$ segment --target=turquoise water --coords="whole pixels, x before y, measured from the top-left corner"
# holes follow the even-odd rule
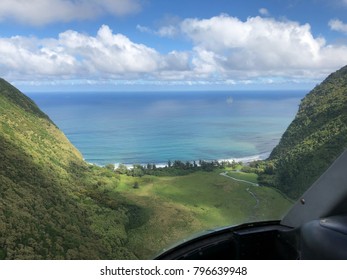
[[[237,159],[253,157],[266,157],[279,141],[281,136],[296,114],[299,102],[306,92],[300,91],[279,91],[275,92],[187,92],[101,93],[68,93],[30,94],[30,96],[51,118],[70,140],[81,152],[86,161],[102,165],[109,163],[142,164],[149,163],[164,164],[169,160],[204,160]]]

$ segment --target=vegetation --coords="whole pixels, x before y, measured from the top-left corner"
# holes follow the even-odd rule
[[[217,163],[182,163],[178,161],[171,162],[170,167],[160,169],[151,164],[145,168],[138,166],[131,170],[120,166],[115,173],[113,166],[99,167],[85,163],[80,154],[47,116],[33,102],[4,80],[0,80],[0,259],[126,259],[149,258],[166,246],[195,232],[214,227],[262,219],[278,219],[291,203],[271,188],[256,188],[246,183],[238,182],[219,175],[224,166]]]
[[[347,66],[330,75],[325,81],[313,89],[301,102],[298,113],[293,121],[283,135],[281,140],[277,147],[273,150],[266,164],[275,167],[273,171],[263,173],[260,179],[264,184],[275,186],[292,198],[298,198],[331,164],[341,153],[347,146]]]
[[[50,120],[45,114],[40,111],[34,103],[5,81],[1,80],[0,85],[0,237],[0,257],[8,259],[71,259],[126,258],[135,257],[124,245],[125,241],[124,230],[128,220],[128,206],[120,196],[116,199],[118,208],[111,222],[115,229],[108,243],[106,238],[112,231],[105,231],[109,226],[102,222],[104,217],[110,210],[92,201],[92,197],[87,195],[97,189],[109,185],[115,185],[119,182],[115,174],[107,170],[87,165],[82,159],[80,154]]]
[[[137,177],[141,177],[145,175],[164,176],[181,176],[190,174],[194,172],[201,171],[205,171],[210,172],[217,169],[222,169],[228,167],[234,167],[238,165],[242,165],[242,163],[231,162],[225,161],[221,162],[215,161],[206,161],[202,160],[190,162],[189,161],[185,162],[185,163],[179,160],[176,160],[172,162],[169,160],[167,165],[164,167],[158,167],[154,164],[140,165],[138,164],[134,165],[130,168],[123,164],[121,164],[115,169],[116,173],[121,174],[125,174],[129,176]],[[111,164],[111,170],[113,167]]]
[[[258,187],[242,182],[238,182],[220,175],[221,170],[215,170],[211,172],[200,171],[181,176],[159,176],[146,175],[141,178],[121,175],[119,187],[113,190],[127,198],[132,204],[141,206],[143,210],[146,208],[148,221],[128,232],[129,240],[128,246],[140,257],[151,257],[169,245],[188,237],[194,233],[217,227],[267,219],[279,220],[292,203],[272,188],[264,187]],[[140,186],[137,190],[133,188],[134,182],[138,182]]]

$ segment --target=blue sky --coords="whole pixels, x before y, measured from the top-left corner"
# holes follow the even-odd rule
[[[347,64],[347,0],[192,0],[177,0],[173,1],[153,0],[1,0],[0,5],[0,75],[24,91],[97,90],[107,91],[128,90],[190,90],[289,89],[309,89],[321,81],[330,73]]]

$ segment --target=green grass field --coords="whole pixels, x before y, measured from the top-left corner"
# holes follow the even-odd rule
[[[235,181],[229,178],[221,176],[221,169],[211,172],[197,172],[185,176],[167,177],[144,176],[139,178],[122,175],[119,186],[113,190],[125,197],[128,202],[138,206],[147,215],[142,215],[143,220],[138,226],[128,230],[128,244],[136,253],[139,258],[150,258],[163,249],[194,234],[208,229],[230,225],[235,225],[252,221],[271,220],[280,219],[292,204],[276,191],[270,188],[253,186],[249,184]],[[239,174],[241,179],[254,181],[256,174]],[[136,181],[139,185],[138,189],[133,187]],[[135,215],[141,215],[138,211]]]

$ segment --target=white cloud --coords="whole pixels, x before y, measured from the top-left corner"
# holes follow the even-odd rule
[[[140,32],[147,33],[154,33],[154,31],[148,27],[140,25],[139,23],[136,27],[136,29],[140,31]]]
[[[164,26],[160,28],[157,32],[158,35],[162,37],[175,37],[179,31],[180,30],[176,29],[178,28],[172,25],[168,25],[170,26]]]
[[[184,77],[202,79],[245,79],[263,77],[265,81],[267,77],[284,77],[288,79],[310,79],[322,78],[329,73],[347,64],[347,47],[343,45],[329,45],[323,37],[315,37],[312,33],[310,25],[287,20],[277,20],[273,18],[251,17],[244,21],[225,14],[206,19],[188,18],[175,25],[168,24],[157,31],[141,26],[136,27],[141,31],[161,36],[174,36],[183,35],[191,41],[193,45],[190,54],[190,70],[184,72]],[[159,30],[171,30],[172,27],[173,31],[160,34]]]
[[[70,30],[61,33],[57,39],[45,39],[41,40],[34,38],[22,37],[0,38],[0,75],[4,77],[8,77],[12,79],[23,80],[58,78],[63,79],[107,79],[111,78],[118,79],[134,79],[146,76],[151,77],[161,76],[161,72],[172,71],[170,72],[185,71],[189,66],[189,57],[187,53],[174,51],[167,54],[162,55],[155,50],[142,44],[135,43],[125,36],[121,34],[114,34],[108,26],[104,25],[98,31],[96,36],[91,36]]]
[[[138,24],[136,27],[140,32],[145,33],[153,34],[162,37],[167,37],[172,38],[176,36],[180,31],[179,30],[176,26],[172,25],[164,26],[160,27],[158,30],[154,30],[148,27],[144,26]]]
[[[347,35],[347,24],[343,23],[341,20],[335,19],[334,20],[330,20],[329,23],[330,28],[335,31],[340,31],[338,32],[346,33]]]
[[[49,78],[51,75],[55,77],[61,75],[62,77],[71,75],[78,72],[78,63],[74,57],[66,53],[60,48],[55,48],[53,49],[45,47],[39,48],[40,42],[33,38],[28,38],[16,36],[11,38],[0,38],[0,72],[3,77],[24,78],[42,77]]]
[[[57,22],[67,22],[77,20],[92,19],[105,14],[109,14],[117,16],[121,16],[138,12],[142,8],[138,0],[82,0],[78,1],[68,0],[32,0],[28,1],[24,0],[0,0],[0,20],[6,20],[11,19],[22,23],[34,25],[42,25]]]
[[[182,22],[181,27],[182,32],[194,43],[194,58],[193,63],[198,71],[213,75],[217,72],[224,77],[232,78],[237,77],[241,78],[265,76],[306,77],[323,76],[347,63],[347,46],[340,46],[328,45],[324,39],[320,37],[314,38],[309,24],[301,24],[291,21],[279,21],[271,18],[253,17],[243,21],[227,15],[221,15],[208,19],[187,19]]]
[[[133,73],[138,73],[157,70],[160,59],[160,55],[155,50],[140,44],[133,43],[125,36],[121,34],[113,34],[109,27],[104,25],[99,30],[96,37],[93,37],[82,34],[75,31],[67,31],[59,35],[59,43],[64,47],[66,52],[74,56],[82,58],[81,60],[90,72],[95,74],[102,73],[119,75]]]
[[[269,16],[270,15],[269,11],[265,8],[260,8],[259,11],[260,14],[264,16]]]

